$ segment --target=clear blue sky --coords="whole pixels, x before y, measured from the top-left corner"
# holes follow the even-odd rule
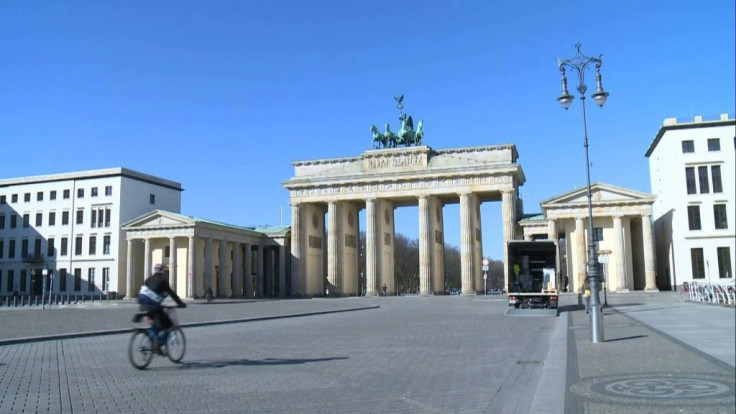
[[[573,57],[578,40],[587,55],[603,54],[603,82],[611,97],[603,110],[587,102],[592,180],[650,192],[646,151],[664,118],[735,113],[734,0],[696,1],[278,1],[6,1],[0,2],[0,133],[2,137],[0,177],[5,178],[122,166],[183,183],[182,213],[240,225],[280,224],[282,205],[284,225],[289,225],[288,194],[281,183],[293,175],[292,161],[358,155],[371,147],[370,124],[397,123],[394,95],[405,94],[405,112],[424,121],[425,143],[436,149],[514,143],[528,181],[521,190],[527,212],[541,211],[538,202],[586,184],[579,98],[567,113],[555,101],[560,92],[560,76],[555,59]],[[501,258],[500,205],[483,205],[485,255]],[[397,210],[400,233],[417,237],[416,208]],[[446,207],[446,242],[458,245],[458,208]],[[588,72],[588,87],[594,89],[594,73]]]

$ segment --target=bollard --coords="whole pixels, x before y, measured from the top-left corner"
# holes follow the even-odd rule
[[[21,296],[21,303],[20,305],[21,307],[26,305],[24,305],[25,300],[25,296]]]

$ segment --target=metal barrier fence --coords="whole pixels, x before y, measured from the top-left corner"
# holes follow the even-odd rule
[[[0,299],[0,306],[7,307],[18,307],[53,306],[60,305],[77,304],[89,302],[93,303],[107,301],[118,300],[118,296],[116,292],[103,293],[83,294],[48,294],[43,296],[37,295],[21,295],[5,296]]]
[[[736,285],[732,284],[702,283],[696,282],[684,282],[681,288],[681,294],[687,295],[687,299],[691,301],[719,304],[734,306],[736,305]]]

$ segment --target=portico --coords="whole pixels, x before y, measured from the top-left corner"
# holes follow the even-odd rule
[[[504,241],[516,239],[519,212],[518,187],[525,182],[524,173],[517,161],[518,154],[514,145],[490,146],[437,150],[424,146],[370,150],[356,157],[294,162],[295,175],[283,184],[289,190],[292,209],[291,254],[291,285],[294,292],[309,296],[326,294],[351,295],[357,294],[359,249],[359,211],[365,208],[366,266],[366,295],[377,295],[385,285],[387,294],[395,293],[393,240],[395,235],[394,210],[399,206],[418,205],[420,295],[444,292],[444,248],[443,205],[460,203],[461,275],[463,295],[473,294],[482,288],[482,246],[480,206],[481,202],[502,201]]]

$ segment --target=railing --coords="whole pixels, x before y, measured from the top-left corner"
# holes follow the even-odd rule
[[[684,282],[681,288],[681,294],[691,301],[736,306],[736,286],[733,282],[720,284],[715,283]]]
[[[0,306],[5,307],[49,306],[54,305],[66,305],[79,304],[89,302],[101,302],[119,300],[117,292],[98,292],[86,294],[76,293],[65,294],[59,293],[47,293],[44,295],[31,295],[27,294],[11,295],[0,297]]]
[[[41,254],[27,254],[22,257],[22,261],[26,263],[33,263],[37,264],[45,262],[44,261],[44,256]]]

